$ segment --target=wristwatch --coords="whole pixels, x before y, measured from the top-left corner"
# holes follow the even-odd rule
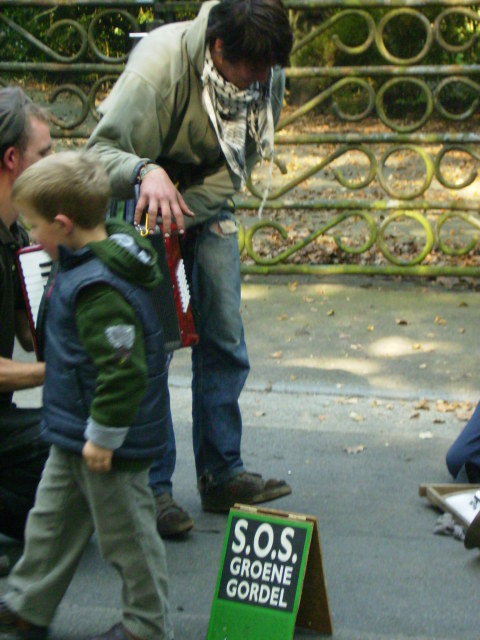
[[[141,183],[147,173],[153,170],[160,168],[159,165],[152,163],[145,163],[141,168],[138,173],[137,180],[138,183]]]

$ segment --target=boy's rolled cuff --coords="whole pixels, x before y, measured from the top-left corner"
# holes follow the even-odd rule
[[[122,427],[106,426],[97,422],[90,416],[87,421],[85,432],[85,438],[100,447],[111,450],[118,449],[123,443],[129,430],[129,427]]]

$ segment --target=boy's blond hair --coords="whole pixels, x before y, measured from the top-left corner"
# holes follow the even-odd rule
[[[27,168],[15,181],[11,196],[13,204],[21,213],[23,207],[32,209],[40,216],[51,222],[60,213],[65,215],[81,228],[91,229],[104,222],[110,193],[110,188],[108,176],[99,158],[93,152],[77,151],[67,151],[58,153],[44,158]]]

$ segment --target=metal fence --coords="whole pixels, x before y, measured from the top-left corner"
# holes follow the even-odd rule
[[[480,63],[480,1],[444,0],[286,0],[295,37],[292,65],[287,70],[288,99],[276,133],[276,155],[271,179],[268,165],[256,168],[246,190],[236,200],[243,227],[241,238],[243,270],[254,273],[367,273],[480,276],[480,252],[478,243],[480,188],[478,172],[480,157]],[[35,98],[47,101],[54,123],[54,136],[69,138],[86,138],[98,117],[96,108],[122,69],[135,40],[128,35],[168,21],[193,17],[199,5],[194,2],[87,2],[0,0],[0,84],[22,80]],[[267,186],[269,190],[261,220],[256,213]]]

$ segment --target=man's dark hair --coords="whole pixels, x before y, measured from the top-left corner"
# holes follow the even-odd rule
[[[232,63],[246,61],[254,65],[287,66],[293,42],[293,36],[287,14],[281,0],[221,0],[221,2],[213,7],[210,12],[206,36],[207,44],[213,44],[217,38],[223,41],[223,54],[226,60]]]

